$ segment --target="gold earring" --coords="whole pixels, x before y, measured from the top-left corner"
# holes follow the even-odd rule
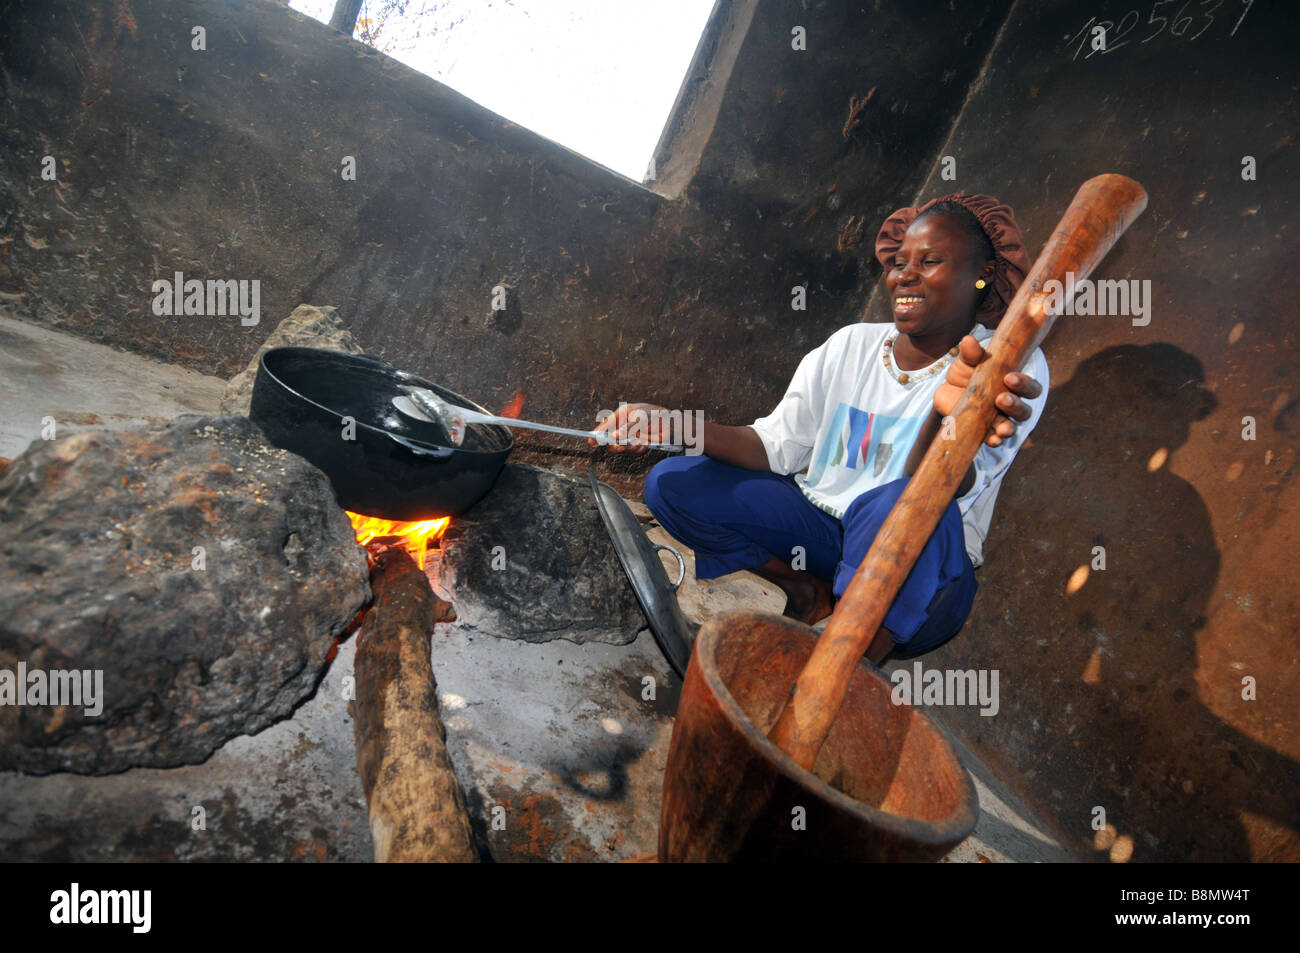
[[[975,287],[982,290],[986,285],[985,279],[981,278],[975,282]]]

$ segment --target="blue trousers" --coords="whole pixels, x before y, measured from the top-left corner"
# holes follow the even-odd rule
[[[680,456],[662,460],[648,473],[644,493],[648,508],[669,533],[695,551],[696,578],[705,579],[760,567],[775,557],[831,583],[835,597],[841,596],[908,480],[901,479],[863,493],[838,520],[809,502],[792,477],[735,467],[704,456]],[[965,547],[961,516],[955,501],[950,504],[882,622],[895,638],[895,657],[910,657],[936,648],[956,635],[968,617],[978,585]]]

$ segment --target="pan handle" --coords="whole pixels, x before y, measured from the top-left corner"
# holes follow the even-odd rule
[[[389,431],[383,431],[388,437],[413,453],[420,456],[431,457],[438,460],[444,460],[450,457],[455,451],[451,448],[445,448],[441,447],[431,448],[426,445],[422,445]]]
[[[678,563],[679,571],[678,579],[672,585],[672,590],[676,592],[684,580],[686,569],[684,559],[680,552],[674,548],[670,546],[662,544],[653,544],[656,551],[668,551],[675,557]]]

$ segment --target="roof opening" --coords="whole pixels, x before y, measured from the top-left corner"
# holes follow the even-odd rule
[[[654,177],[649,163],[714,4],[711,0],[459,0],[364,0],[353,37],[440,81],[487,108],[639,183]],[[327,23],[335,0],[292,0],[292,8]]]

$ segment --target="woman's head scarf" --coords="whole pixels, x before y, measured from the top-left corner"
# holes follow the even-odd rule
[[[994,250],[994,268],[988,290],[976,312],[975,320],[989,328],[998,323],[1032,264],[1012,209],[992,196],[957,192],[934,199],[918,207],[904,207],[894,212],[885,220],[876,239],[875,254],[887,272],[893,267],[894,257],[901,246],[905,232],[912,222],[929,208],[943,201],[958,202],[973,214],[987,235]]]

